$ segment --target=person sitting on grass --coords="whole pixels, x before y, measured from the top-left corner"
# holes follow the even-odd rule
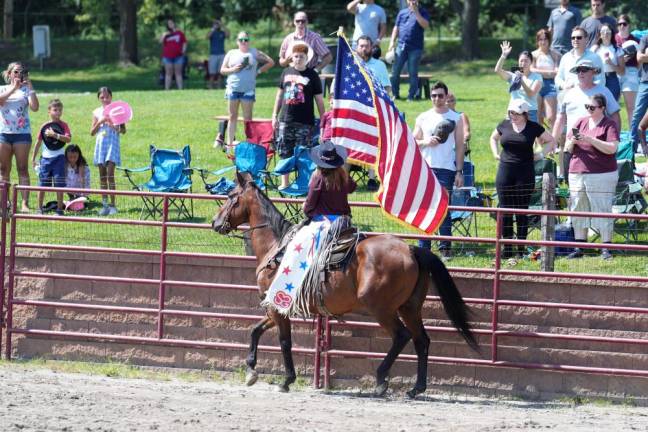
[[[90,169],[86,160],[79,146],[75,144],[70,144],[65,148],[66,168],[66,188],[83,189],[90,189]],[[75,193],[68,193],[68,197],[72,200],[82,196],[86,196],[86,194],[74,192]]]
[[[40,164],[39,173],[40,187],[65,187],[65,154],[64,146],[71,141],[71,135],[70,130],[67,124],[61,120],[63,112],[63,103],[58,99],[52,99],[48,105],[48,111],[49,121],[42,125],[34,150],[32,158],[32,162],[35,169]],[[57,204],[56,211],[57,215],[64,215],[63,198],[63,192],[57,192]],[[37,212],[42,215],[45,191],[38,191],[38,205]],[[40,162],[37,162],[37,156],[43,144]]]

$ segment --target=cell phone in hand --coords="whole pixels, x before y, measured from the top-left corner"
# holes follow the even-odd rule
[[[576,139],[580,139],[580,132],[578,128],[572,128],[572,133],[574,138]]]
[[[242,65],[244,68],[248,66],[250,62],[250,58],[247,56],[246,56],[243,58]]]

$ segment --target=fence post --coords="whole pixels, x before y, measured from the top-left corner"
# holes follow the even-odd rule
[[[324,347],[323,345],[324,353],[324,387],[327,391],[330,387],[330,356],[328,352],[331,346],[331,328],[330,321],[328,315],[324,319],[325,328],[324,329]]]
[[[5,359],[11,360],[12,342],[12,333],[13,307],[14,286],[15,280],[15,254],[16,232],[16,218],[11,217],[10,224],[9,264],[8,269],[9,271],[7,293],[7,305],[6,332]],[[14,187],[12,191],[11,208],[16,210],[18,193],[17,189]]]
[[[5,320],[4,310],[5,294],[5,268],[6,246],[6,225],[8,217],[8,208],[7,206],[8,190],[9,183],[5,182],[0,184],[0,215],[1,219],[0,224],[0,302],[0,358],[2,354],[2,349],[3,331]]]
[[[555,196],[556,180],[554,174],[550,172],[543,174],[542,203],[543,210],[555,210],[556,194]],[[541,236],[543,241],[553,241],[555,237],[555,223],[556,217],[553,215],[541,215]],[[541,270],[547,272],[554,272],[555,249],[553,246],[541,246]]]
[[[159,290],[158,294],[159,298],[158,311],[158,339],[163,339],[164,335],[164,320],[165,298],[166,263],[166,256],[168,237],[167,227],[169,207],[169,201],[167,196],[165,195],[163,199],[162,224],[161,229],[161,242],[159,268]]]
[[[316,390],[320,388],[321,366],[322,339],[322,333],[323,329],[322,324],[322,316],[318,314],[316,320],[315,348],[314,363],[314,367],[313,386]]]
[[[491,362],[497,362],[497,349],[498,339],[496,334],[498,326],[498,307],[500,279],[501,257],[501,249],[500,241],[502,237],[503,214],[498,208],[496,215],[495,257],[495,266],[493,278],[492,306],[491,321]]]

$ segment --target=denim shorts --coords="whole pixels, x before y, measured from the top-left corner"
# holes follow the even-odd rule
[[[40,186],[45,187],[66,187],[66,159],[64,154],[62,154],[51,158],[41,158],[39,174]]]
[[[0,143],[11,144],[9,145],[20,144],[26,144],[30,145],[32,143],[32,139],[31,134],[22,133],[18,134],[6,133],[0,133]]]
[[[238,100],[249,101],[253,102],[256,100],[255,97],[255,92],[254,90],[246,92],[242,92],[232,91],[226,90],[225,97],[225,99],[230,100]]]
[[[544,78],[542,87],[540,90],[539,95],[544,98],[555,97],[557,96],[557,92],[555,84],[555,80],[552,78]]]
[[[638,69],[635,67],[626,67],[624,75],[620,75],[619,77],[621,89],[622,92],[638,92],[639,82]]]
[[[171,58],[167,57],[163,57],[162,60],[163,64],[168,65],[166,64],[173,65],[180,64],[180,65],[184,63],[184,56],[179,56]]]
[[[280,122],[276,140],[276,150],[279,155],[280,159],[285,159],[293,156],[294,150],[296,146],[311,147],[312,143],[310,137],[312,130],[312,126],[299,123],[290,123]]]

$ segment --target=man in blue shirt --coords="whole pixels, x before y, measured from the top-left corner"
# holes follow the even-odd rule
[[[214,19],[212,27],[207,36],[207,38],[210,42],[210,52],[208,64],[209,88],[212,89],[216,86],[220,88],[222,78],[220,71],[225,54],[224,45],[224,41],[229,35],[228,30],[223,27],[221,21],[218,19]]]
[[[429,27],[429,23],[430,17],[426,10],[419,8],[418,0],[408,0],[408,8],[402,10],[398,13],[389,46],[389,50],[395,50],[395,60],[392,70],[391,81],[393,94],[396,99],[400,99],[400,74],[406,62],[407,63],[409,76],[409,86],[408,100],[414,99],[418,92],[418,71],[421,55],[422,57],[424,42],[424,30]]]
[[[608,25],[614,33],[616,33],[617,25],[616,19],[610,16],[605,14],[605,0],[590,0],[591,12],[592,12],[591,16],[585,19],[581,22],[580,26],[586,30],[589,36],[587,45],[587,49],[590,49],[597,41],[599,37],[599,31],[603,25]]]
[[[570,5],[568,0],[560,0],[560,7],[553,9],[547,23],[547,27],[552,31],[552,38],[551,47],[562,54],[568,52],[572,47],[570,39],[571,33],[574,27],[578,26],[582,20],[582,16],[580,10]]]

